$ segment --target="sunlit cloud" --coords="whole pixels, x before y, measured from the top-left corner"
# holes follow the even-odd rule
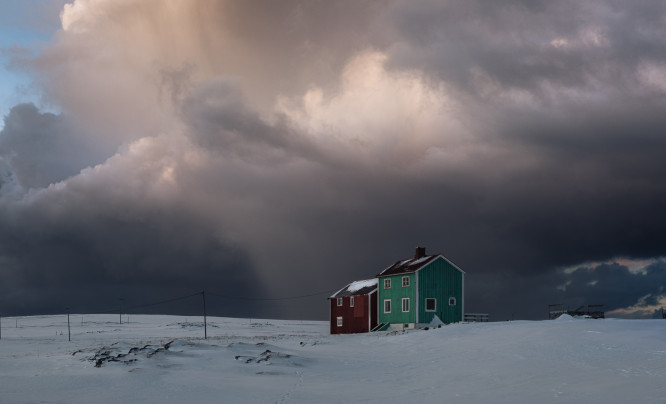
[[[589,262],[567,267],[561,269],[563,273],[570,274],[577,272],[575,271],[584,270],[591,271],[595,270],[601,266],[604,265],[608,266],[614,264],[620,265],[626,267],[632,274],[645,274],[647,267],[661,260],[662,258],[637,259],[617,257],[619,258],[614,258],[601,262]]]
[[[428,82],[418,71],[387,71],[385,65],[387,57],[382,53],[369,51],[358,55],[347,64],[341,74],[341,87],[336,93],[328,94],[320,88],[312,88],[299,100],[280,98],[276,111],[287,116],[292,124],[322,147],[346,159],[360,162],[386,164],[389,160],[398,167],[403,167],[423,158],[429,149],[439,147],[454,150],[460,149],[470,134],[464,123],[468,118],[452,92],[448,91],[445,84]]]
[[[612,310],[606,313],[610,317],[633,318],[660,318],[666,305],[666,295],[653,296],[649,294],[639,298],[636,304],[628,307]]]

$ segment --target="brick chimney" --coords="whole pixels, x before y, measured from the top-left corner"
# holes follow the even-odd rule
[[[415,252],[415,259],[418,259],[426,256],[426,248],[424,247],[416,247]]]

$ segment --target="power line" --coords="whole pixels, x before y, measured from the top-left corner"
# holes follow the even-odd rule
[[[182,300],[195,296],[201,295],[203,293],[201,292],[197,292],[192,294],[175,298],[159,301],[157,302],[140,305],[129,307],[125,309],[127,311],[135,309],[153,306],[164,304],[176,301]]]
[[[260,301],[279,301],[300,299],[328,294],[335,292],[338,289],[331,289],[302,295],[279,297],[270,297],[265,298],[257,297],[235,296],[208,292],[208,295],[224,299],[237,300]],[[203,292],[197,292],[187,295],[163,300],[139,305],[130,306],[122,309],[127,312],[137,309],[160,305],[187,299],[196,296],[203,295]],[[103,314],[118,313],[118,307],[107,310],[94,310],[94,314]],[[20,318],[35,317],[34,315],[20,315],[12,317]]]
[[[141,308],[154,306],[168,303],[186,299],[195,296],[201,295],[203,292],[197,292],[192,294],[184,296],[173,298],[155,302],[127,307],[122,309],[126,312],[136,309]],[[94,314],[105,314],[118,313],[119,308],[117,307],[112,309],[106,310],[93,310]],[[24,316],[27,317],[32,317],[30,316]]]
[[[331,290],[323,291],[305,295],[293,296],[288,297],[266,298],[259,298],[249,297],[233,296],[218,294],[209,292],[208,295],[222,298],[240,300],[270,301],[289,300],[299,299],[304,298],[327,294],[332,293],[338,289],[333,289]]]

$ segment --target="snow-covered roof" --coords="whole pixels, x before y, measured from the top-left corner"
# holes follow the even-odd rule
[[[403,260],[398,261],[394,264],[385,269],[376,276],[385,276],[398,274],[415,272],[429,264],[439,257],[441,257],[462,273],[465,273],[461,269],[441,254],[435,255],[426,255],[422,257]]]
[[[378,282],[377,278],[374,278],[366,280],[355,281],[346,286],[331,296],[330,298],[334,298],[346,296],[359,295],[363,295],[371,293],[377,289]]]
[[[438,257],[440,255],[427,255],[422,257],[403,260],[401,260],[390,266],[381,272],[378,276],[394,275],[394,274],[415,272],[419,269],[428,264]]]

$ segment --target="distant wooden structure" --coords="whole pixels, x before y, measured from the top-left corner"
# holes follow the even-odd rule
[[[489,314],[485,313],[465,313],[464,316],[464,322],[488,322],[489,320]]]
[[[549,304],[549,319],[551,320],[559,318],[562,314],[567,314],[574,317],[578,316],[579,317],[592,318],[594,319],[605,318],[605,313],[602,309],[604,305],[584,305],[580,306],[574,310],[565,309],[564,304]]]

